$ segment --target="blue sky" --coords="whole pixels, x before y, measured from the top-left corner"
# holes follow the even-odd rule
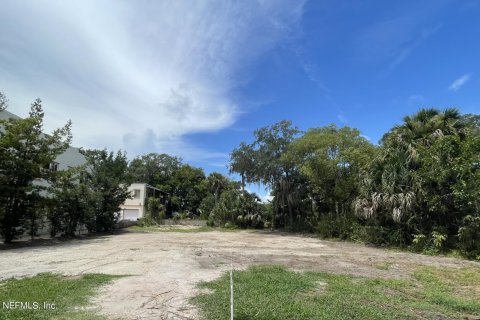
[[[89,0],[83,1],[3,0],[0,15],[0,88],[10,99],[10,111],[22,116],[27,115],[29,103],[38,96],[43,99],[46,112],[46,132],[61,125],[69,119],[73,121],[74,144],[78,146],[127,150],[130,157],[149,152],[168,153],[177,155],[209,172],[216,170],[225,173],[228,153],[242,141],[251,142],[254,129],[288,118],[303,130],[334,123],[356,127],[374,143],[404,116],[422,107],[458,107],[462,112],[480,113],[480,1],[269,1],[137,1]]]

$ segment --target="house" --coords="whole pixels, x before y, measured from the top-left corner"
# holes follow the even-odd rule
[[[54,171],[65,170],[83,165],[87,162],[86,161],[85,157],[80,153],[80,149],[75,147],[68,147],[67,150],[58,156],[50,165],[50,169]],[[13,119],[21,119],[18,116],[6,110],[2,110],[4,111],[0,111],[0,120]]]
[[[69,146],[63,153],[58,155],[53,162],[49,163],[49,169],[53,171],[62,171],[81,166],[86,164],[86,160],[85,156],[81,153],[79,148]],[[47,217],[43,215],[43,219],[39,223],[39,228],[36,233],[39,235],[45,235],[50,233],[50,226]],[[6,110],[2,110],[0,113],[0,120],[15,119],[21,119],[20,117]],[[48,181],[42,179],[38,179],[32,182],[38,186],[48,187],[50,185]],[[40,193],[42,196],[46,196],[49,192],[43,189]],[[80,226],[80,230],[82,230],[84,226]],[[42,137],[46,135],[42,133]],[[0,125],[0,131],[2,128]]]
[[[148,198],[153,197],[161,199],[164,199],[165,193],[158,189],[152,186],[145,183],[132,183],[128,188],[128,190],[131,194],[131,198],[125,200],[124,204],[120,205],[120,211],[119,220],[133,220],[135,221],[141,218],[145,217],[147,209]]]
[[[132,195],[132,197],[124,202],[119,211],[119,220],[137,220],[145,216],[148,197],[156,197],[164,200],[165,193],[158,189],[145,183],[133,183],[128,188]],[[80,148],[69,147],[62,154],[58,155],[54,161],[50,165],[50,169],[54,171],[59,171],[84,165],[86,162],[86,158],[80,152]],[[21,119],[18,116],[5,110],[0,111],[0,119]],[[40,180],[41,181],[35,181],[36,184],[48,186],[48,182]]]

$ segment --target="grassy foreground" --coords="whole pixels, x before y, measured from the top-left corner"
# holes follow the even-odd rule
[[[319,273],[297,273],[278,266],[258,266],[234,273],[235,311],[235,320],[262,319],[268,320],[279,319],[429,319],[480,319],[480,269],[474,268],[442,270],[424,267],[417,269],[412,280],[392,280],[374,279]],[[210,289],[191,300],[199,306],[205,319],[225,319],[229,317],[230,286],[229,274],[225,274],[220,279],[198,285],[202,289]]]
[[[92,313],[81,309],[81,307],[86,306],[98,287],[106,284],[119,276],[115,276],[100,274],[87,274],[77,277],[65,277],[60,275],[48,274],[41,274],[33,277],[20,279],[11,279],[0,282],[0,319],[30,319],[34,320],[41,319],[83,319],[87,320],[94,319],[104,319]],[[18,303],[23,302],[23,306]],[[17,305],[11,304],[17,302]]]

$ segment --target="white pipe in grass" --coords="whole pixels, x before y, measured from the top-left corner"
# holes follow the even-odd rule
[[[234,320],[234,299],[233,282],[233,260],[231,264],[230,277],[230,307],[231,315],[230,319],[233,320]]]

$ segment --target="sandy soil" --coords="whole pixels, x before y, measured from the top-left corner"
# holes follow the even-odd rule
[[[93,301],[93,308],[113,319],[198,319],[198,311],[187,300],[196,294],[195,283],[215,279],[232,266],[236,269],[243,269],[253,264],[283,264],[295,270],[323,271],[372,277],[393,278],[409,278],[416,267],[420,265],[457,268],[480,264],[452,258],[426,256],[377,248],[351,243],[320,240],[312,237],[276,232],[215,232],[181,233],[173,232],[139,233],[128,232],[83,240],[75,240],[48,245],[0,250],[0,279],[29,276],[44,272],[51,272],[72,275],[87,273],[101,273],[133,276],[121,278],[103,289]]]

